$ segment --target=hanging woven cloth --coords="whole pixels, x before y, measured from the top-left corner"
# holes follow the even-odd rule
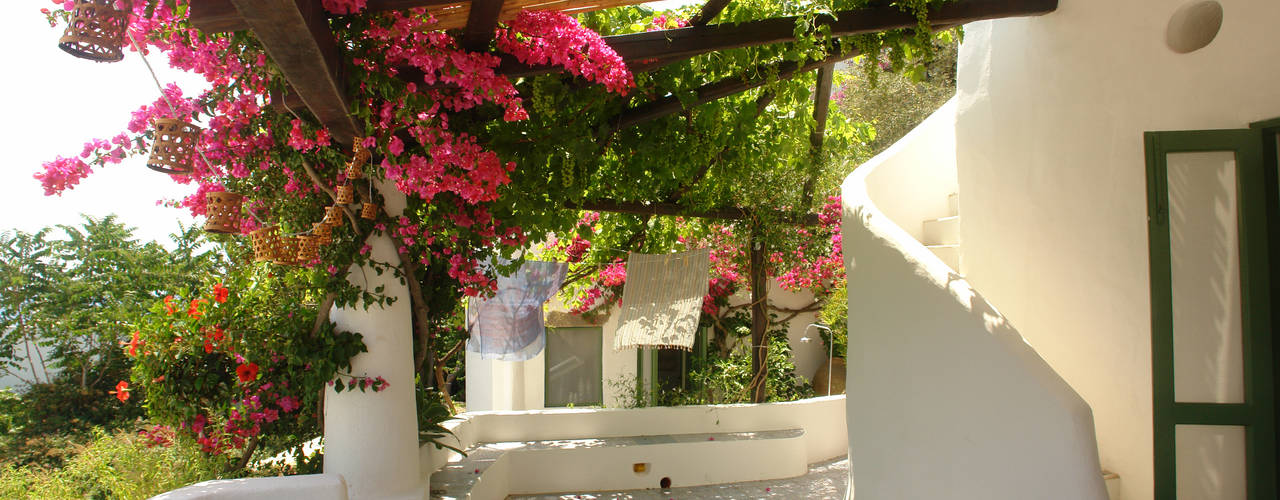
[[[506,361],[524,361],[539,354],[545,345],[545,331],[542,305],[556,293],[564,279],[568,264],[552,262],[526,261],[512,276],[498,277],[497,293],[491,298],[473,298],[469,300],[466,313],[469,336],[467,350],[481,355],[482,359],[496,359]]]
[[[709,286],[709,249],[705,248],[683,253],[654,255],[630,253],[627,264],[627,275],[621,303],[621,313],[614,344],[615,350],[644,347],[691,350],[694,343],[701,307]]]

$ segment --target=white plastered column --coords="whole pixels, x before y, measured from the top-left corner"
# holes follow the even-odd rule
[[[394,299],[393,304],[366,308],[361,303],[351,308],[334,308],[331,317],[338,329],[361,333],[368,350],[352,359],[352,375],[381,376],[389,382],[388,388],[380,392],[345,391],[339,394],[329,387],[325,397],[325,443],[324,472],[340,474],[346,482],[350,499],[423,499],[428,488],[428,479],[420,476],[417,434],[417,415],[414,387],[411,304],[407,287],[394,273],[384,272],[380,275],[368,266],[352,266],[347,275],[349,281],[371,292],[382,285],[385,295]],[[397,249],[391,239],[386,234],[370,236],[367,242],[372,247],[371,258],[382,263],[399,264]],[[390,183],[383,181],[379,187],[389,214],[400,214],[406,205],[405,197]]]

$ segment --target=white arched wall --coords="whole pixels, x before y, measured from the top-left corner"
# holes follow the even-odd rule
[[[868,499],[924,499],[939,498],[972,500],[1050,498],[1081,500],[1106,500],[1089,406],[1022,339],[1003,317],[950,268],[879,210],[869,194],[870,178],[891,164],[874,162],[861,166],[843,183],[843,245],[848,276],[849,347],[846,408],[850,456],[850,497]],[[911,190],[910,183],[884,193]]]
[[[968,25],[960,53],[956,151],[963,220],[966,278],[1017,324],[1028,341],[1093,407],[1103,467],[1118,473],[1124,500],[1153,499],[1149,275],[1143,131],[1247,127],[1252,122],[1279,116],[1280,44],[1275,43],[1274,28],[1280,24],[1280,2],[1265,0],[1220,0],[1224,13],[1220,33],[1206,48],[1181,55],[1165,46],[1166,23],[1187,0],[1135,0],[1120,2],[1060,0],[1057,11],[1040,17],[997,20]]]

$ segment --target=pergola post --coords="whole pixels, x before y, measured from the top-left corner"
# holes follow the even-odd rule
[[[361,267],[353,265],[348,272],[348,280],[370,292],[382,286],[384,294],[395,299],[392,304],[365,308],[362,303],[350,308],[335,308],[330,315],[339,329],[361,333],[368,350],[352,359],[352,375],[383,376],[390,384],[381,392],[349,390],[338,393],[330,387],[325,395],[324,472],[341,474],[346,481],[349,499],[422,499],[429,486],[429,477],[423,477],[420,470],[412,340],[413,336],[410,297],[407,287],[399,277],[390,272],[379,273],[369,265]],[[374,233],[366,242],[372,246],[371,259],[380,262],[399,262],[396,247],[386,234]],[[385,204],[390,214],[403,213],[406,198],[385,180],[377,187],[386,197]]]

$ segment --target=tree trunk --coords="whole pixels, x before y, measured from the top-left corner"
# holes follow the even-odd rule
[[[765,249],[763,243],[758,239],[756,230],[753,229],[750,241],[750,273],[751,301],[752,377],[749,388],[752,395],[752,403],[763,403],[767,397],[767,382],[766,361],[768,344],[765,337],[768,328],[767,285],[767,277],[765,267]]]

